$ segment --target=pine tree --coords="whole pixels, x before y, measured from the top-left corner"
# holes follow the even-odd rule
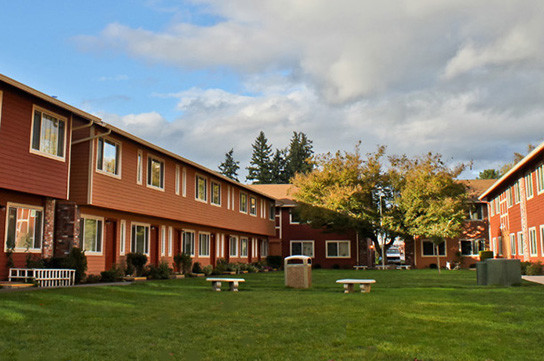
[[[220,164],[219,167],[220,173],[234,180],[239,181],[237,172],[240,167],[239,166],[239,162],[234,160],[233,153],[233,149],[230,150],[230,151],[225,154],[225,161]]]
[[[312,141],[308,139],[305,133],[301,132],[294,132],[290,142],[287,158],[287,163],[285,168],[286,172],[285,178],[289,181],[297,173],[301,173],[305,174],[313,170],[313,164],[309,160],[313,153],[313,148]]]
[[[253,150],[250,165],[248,168],[249,173],[246,179],[256,184],[266,184],[271,182],[271,167],[272,147],[268,144],[268,140],[262,130],[252,146]]]
[[[287,159],[287,149],[281,149],[283,150],[276,149],[276,152],[273,157],[271,163],[271,183],[280,184],[284,184],[289,182],[289,178],[286,173]]]

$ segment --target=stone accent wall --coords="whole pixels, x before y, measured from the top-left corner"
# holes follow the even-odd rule
[[[80,226],[79,222],[80,214],[79,209],[75,202],[69,201],[62,201],[58,200],[56,206],[55,248],[54,253],[56,257],[62,257],[69,253],[71,248],[80,246],[79,230]]]
[[[55,212],[56,200],[51,198],[46,198],[45,202],[44,217],[44,230],[42,250],[42,256],[46,258],[53,256],[54,252],[54,244],[55,222]]]

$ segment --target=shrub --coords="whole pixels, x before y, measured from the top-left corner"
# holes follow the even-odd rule
[[[241,271],[248,271],[248,266],[250,266],[246,263],[238,263],[238,269]]]
[[[526,275],[527,273],[527,269],[531,264],[531,262],[520,262],[521,266],[521,271],[522,275]]]
[[[479,254],[480,261],[485,261],[486,259],[493,258],[494,256],[493,251],[485,250],[487,251],[480,251]]]
[[[44,259],[34,254],[28,253],[26,257],[26,268],[44,268]]]
[[[187,274],[191,271],[192,267],[192,259],[190,255],[183,253],[179,254],[174,255],[174,261],[178,268],[179,272],[182,272],[183,274]]]
[[[106,271],[101,272],[101,282],[118,282],[122,280],[125,273],[124,267],[116,265],[113,265],[111,269]]]
[[[79,248],[73,247],[67,257],[61,262],[62,268],[75,269],[75,283],[80,283],[83,278],[85,277],[85,273],[87,269],[87,259],[84,252]]]
[[[101,281],[101,276],[99,275],[89,274],[91,275],[87,275],[85,279],[85,283],[97,283]]]
[[[149,278],[154,279],[168,279],[173,271],[169,266],[167,262],[161,262],[158,266],[150,265],[149,268]]]
[[[192,273],[198,274],[196,273],[202,273],[202,268],[199,262],[196,262],[193,264]]]
[[[202,268],[202,272],[207,276],[211,275],[213,271],[213,267],[214,266],[208,265]]]
[[[430,270],[431,269],[436,269],[438,268],[437,265],[438,264],[432,263],[429,265]]]
[[[276,268],[278,269],[282,267],[283,259],[281,256],[267,256],[266,261],[269,267]]]
[[[254,265],[253,264],[249,264],[247,267],[248,272],[253,273],[254,273],[258,272],[258,268]]]
[[[340,269],[340,265],[338,264],[333,264],[332,268],[335,269]]]
[[[223,258],[219,258],[216,263],[216,267],[213,269],[212,274],[219,275],[220,275],[227,271],[228,262],[224,259]]]
[[[144,273],[144,267],[147,262],[147,256],[143,254],[139,253],[127,253],[126,258],[127,268],[134,268],[136,271],[136,275],[141,277]]]
[[[543,273],[543,266],[541,262],[539,261],[538,262],[532,263],[530,263],[526,268],[526,275],[542,275]]]
[[[260,261],[252,263],[252,266],[256,268],[258,270],[256,271],[261,271],[265,269],[267,267],[266,262],[262,261]]]

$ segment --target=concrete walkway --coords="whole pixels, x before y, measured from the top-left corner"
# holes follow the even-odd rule
[[[544,276],[530,276],[524,275],[523,274],[522,279],[530,282],[542,284],[544,285]]]

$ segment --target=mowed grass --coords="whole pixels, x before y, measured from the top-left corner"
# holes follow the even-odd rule
[[[436,270],[382,271],[313,270],[313,288],[304,290],[285,289],[282,272],[243,275],[247,282],[241,285],[239,293],[214,292],[204,278],[158,281],[122,286],[57,289],[0,293],[0,360],[415,360],[543,360],[541,343],[544,338],[544,286],[524,282],[521,287],[476,287],[476,274],[472,271],[444,271],[439,276]],[[334,283],[338,278],[374,278],[377,282],[369,294],[343,294],[341,286]]]

